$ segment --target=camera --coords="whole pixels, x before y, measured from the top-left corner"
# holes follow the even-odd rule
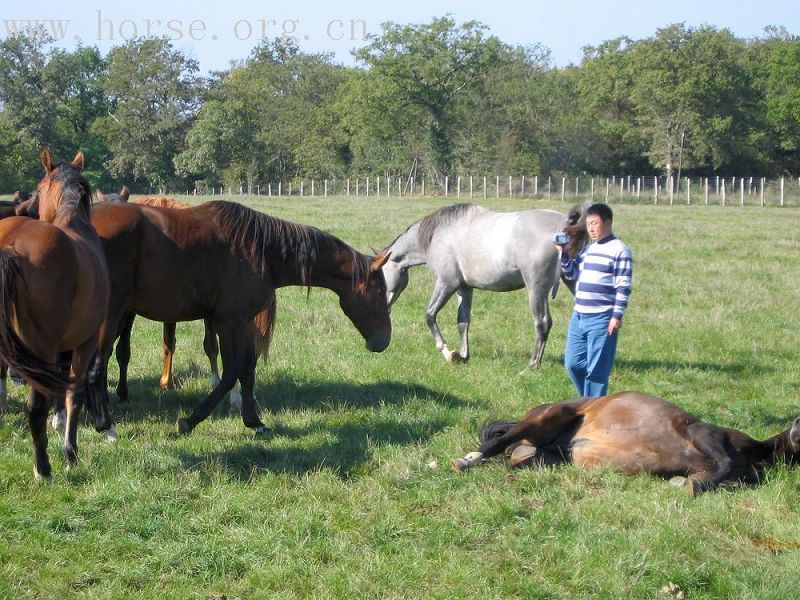
[[[553,242],[557,245],[566,245],[568,242],[568,236],[566,232],[563,231],[553,232]]]

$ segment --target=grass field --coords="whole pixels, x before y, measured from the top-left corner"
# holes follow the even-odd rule
[[[606,470],[509,470],[498,458],[463,475],[451,471],[448,459],[474,449],[479,426],[488,419],[517,418],[532,405],[574,395],[561,362],[572,297],[563,290],[551,304],[555,324],[541,370],[523,373],[534,340],[524,292],[475,294],[469,365],[451,366],[436,352],[422,316],[433,282],[421,266],[393,310],[394,341],[384,353],[371,355],[329,291],[286,288],[278,291],[278,322],[269,363],[259,363],[256,393],[273,436],[259,440],[222,406],[188,437],[177,437],[174,423],[209,391],[208,366],[202,351],[202,326],[179,324],[175,367],[179,390],[159,392],[161,325],[140,319],[134,328],[130,405],[112,404],[121,440],[110,445],[85,423],[79,433],[81,464],[67,473],[57,432],[50,435],[53,481],[39,485],[32,479],[30,441],[23,409],[27,389],[11,385],[10,414],[0,416],[0,598],[659,598],[784,598],[796,596],[800,580],[800,470],[771,469],[761,487],[718,491],[692,500],[657,477],[626,477]],[[706,420],[764,438],[786,428],[800,410],[800,322],[797,305],[800,294],[800,208],[615,206],[615,232],[632,247],[635,259],[634,291],[622,334],[611,390],[635,389],[665,397]],[[411,222],[445,203],[444,199],[273,199],[246,197],[244,203],[268,213],[326,229],[362,250],[382,246]],[[455,306],[448,305],[439,316],[446,338],[456,345]],[[501,210],[527,208],[532,202],[490,200],[484,204]],[[558,202],[535,202],[536,206],[567,209]]]

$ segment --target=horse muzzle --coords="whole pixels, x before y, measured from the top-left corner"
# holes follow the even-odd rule
[[[382,352],[389,346],[391,339],[391,333],[379,332],[371,336],[366,343],[367,349],[372,352]]]

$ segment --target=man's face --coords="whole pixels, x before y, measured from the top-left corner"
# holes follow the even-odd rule
[[[603,221],[599,215],[589,215],[586,219],[586,226],[591,240],[596,241],[605,237],[611,234],[611,221]]]

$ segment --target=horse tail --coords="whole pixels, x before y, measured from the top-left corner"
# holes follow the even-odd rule
[[[16,294],[17,282],[22,276],[16,257],[5,251],[0,251],[0,360],[15,371],[38,392],[53,396],[62,396],[66,391],[68,381],[66,373],[55,364],[43,360],[29,349],[15,331],[11,315]]]
[[[483,447],[488,443],[507,434],[510,429],[516,425],[519,421],[507,421],[499,420],[484,424],[479,433],[479,438],[480,446]]]
[[[263,357],[265,361],[267,359],[276,321],[276,315],[277,309],[275,292],[273,292],[267,306],[253,318],[253,322],[255,331],[256,349],[258,355]]]

